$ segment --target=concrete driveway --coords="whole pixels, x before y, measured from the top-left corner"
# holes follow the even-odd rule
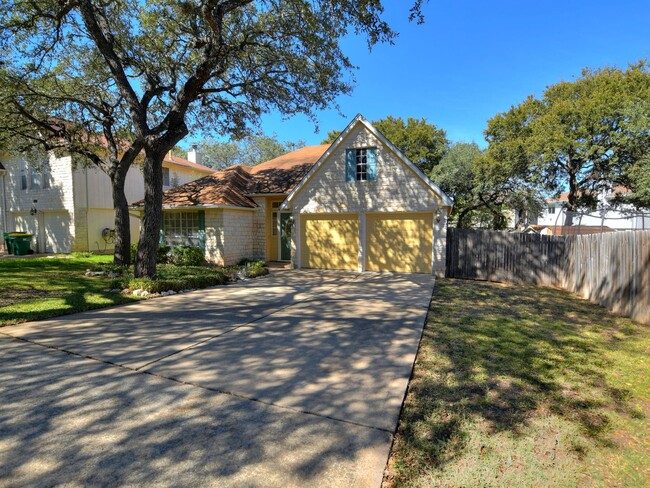
[[[361,274],[340,272],[279,270],[266,277],[243,283],[0,329],[0,486],[69,484],[74,485],[284,486],[379,486],[417,349],[433,287],[433,277],[422,275]]]

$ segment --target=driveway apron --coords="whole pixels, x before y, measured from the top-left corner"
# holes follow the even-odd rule
[[[0,485],[125,485],[140,484],[216,486],[379,486],[424,323],[433,287],[433,277],[422,275],[282,270],[248,282],[0,329]]]

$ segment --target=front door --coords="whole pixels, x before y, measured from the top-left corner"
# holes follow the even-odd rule
[[[291,219],[290,221],[291,213],[281,213],[280,218],[280,233],[281,237],[280,250],[280,259],[284,261],[289,261],[291,258]]]

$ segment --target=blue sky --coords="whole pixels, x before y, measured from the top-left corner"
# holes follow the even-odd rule
[[[650,58],[650,2],[646,0],[596,1],[574,0],[533,2],[523,1],[431,0],[425,7],[426,23],[418,26],[407,21],[409,0],[386,0],[386,18],[400,34],[394,45],[379,45],[369,53],[364,39],[352,37],[344,39],[343,48],[359,69],[355,72],[356,86],[351,96],[340,97],[338,101],[344,118],[334,109],[317,113],[321,133],[315,133],[313,123],[301,115],[283,121],[276,113],[264,117],[262,129],[265,134],[277,134],[281,140],[304,140],[308,145],[320,143],[330,129],[343,129],[358,112],[371,120],[392,116],[424,118],[445,130],[452,141],[475,141],[484,146],[483,131],[489,118],[520,102],[529,94],[539,95],[547,85],[579,76],[584,67],[616,66],[623,67],[642,58]]]

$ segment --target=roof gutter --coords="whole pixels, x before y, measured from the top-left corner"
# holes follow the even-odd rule
[[[193,209],[229,209],[238,210],[255,211],[257,207],[249,207],[229,205],[219,204],[200,204],[196,205],[179,205],[175,206],[167,205],[163,205],[162,208],[164,210],[170,210]],[[144,210],[144,205],[140,206],[131,206],[128,208],[135,210]]]

